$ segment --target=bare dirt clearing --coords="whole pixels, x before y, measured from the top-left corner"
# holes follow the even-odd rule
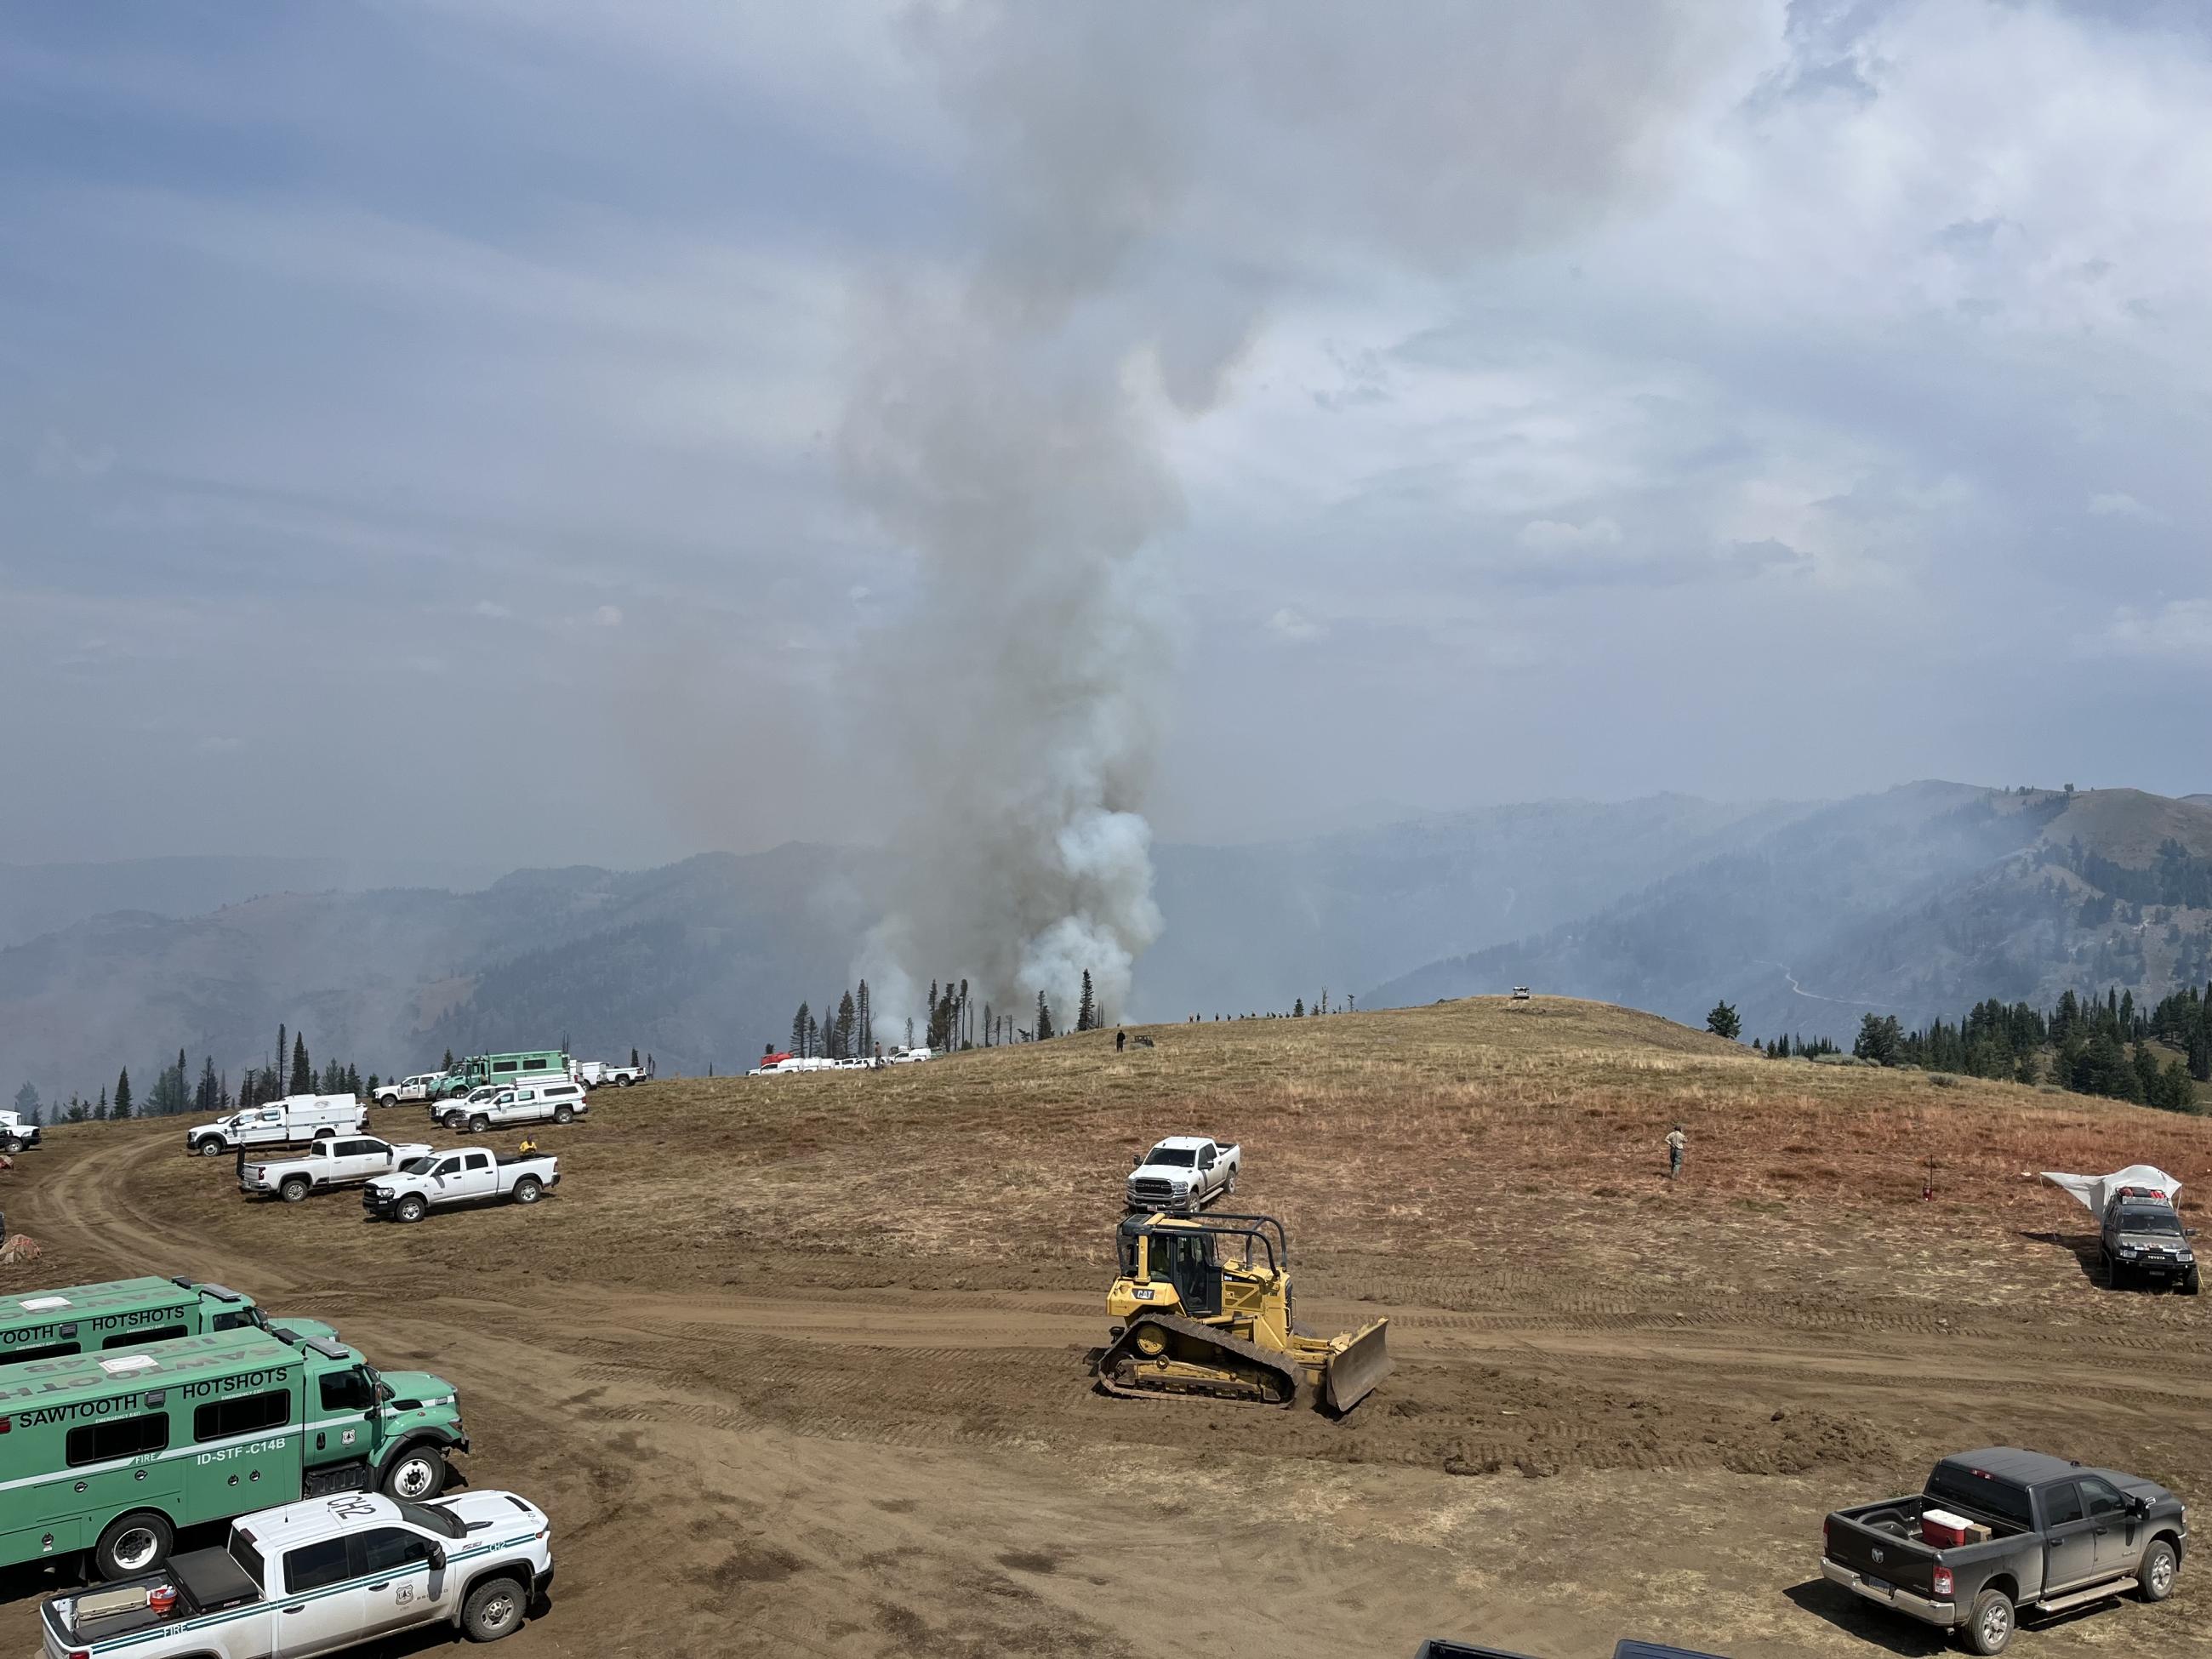
[[[2179,1297],[2106,1292],[2084,1270],[2087,1216],[2027,1172],[2158,1162],[2200,1190],[2212,1176],[2212,1124],[1993,1085],[1771,1061],[1643,1015],[1543,998],[1306,1021],[1157,1028],[1158,1048],[1115,1055],[1110,1033],[872,1073],[663,1083],[595,1096],[592,1122],[539,1136],[563,1161],[555,1201],[374,1226],[347,1194],[290,1206],[244,1203],[225,1162],[187,1158],[176,1123],[60,1129],[9,1178],[5,1206],[49,1255],[0,1275],[0,1291],[150,1270],[217,1277],[282,1310],[323,1316],[384,1364],[421,1364],[456,1381],[477,1446],[469,1478],[526,1491],[555,1516],[562,1575],[553,1614],[514,1639],[514,1655],[637,1653],[1408,1655],[1424,1634],[1453,1634],[1577,1659],[1635,1633],[1748,1658],[1939,1650],[1921,1632],[1860,1610],[1816,1581],[1819,1518],[1828,1507],[1915,1485],[1938,1452],[2008,1439],[2142,1471],[2212,1503],[2212,1309]],[[1334,1328],[1388,1311],[1399,1370],[1346,1421],[1229,1404],[1115,1401],[1088,1389],[1127,1158],[1158,1133],[1189,1129],[1244,1141],[1249,1174],[1237,1202],[1287,1218],[1305,1322]],[[2024,1631],[2027,1654],[2211,1652],[2212,1587],[2192,1562],[2174,1599]],[[1692,1136],[1688,1176],[1669,1189],[1659,1138],[1678,1120]],[[2,1613],[28,1652],[35,1575]],[[412,1109],[377,1114],[383,1132],[422,1132]]]

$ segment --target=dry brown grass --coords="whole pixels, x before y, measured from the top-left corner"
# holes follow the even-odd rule
[[[754,1281],[763,1260],[880,1259],[887,1284],[939,1273],[950,1287],[983,1267],[1002,1282],[1085,1285],[1107,1255],[1128,1157],[1162,1133],[1199,1131],[1246,1143],[1249,1176],[1238,1200],[1285,1216],[1303,1262],[1345,1284],[1364,1279],[1362,1261],[1510,1261],[1535,1237],[1556,1254],[1561,1220],[1571,1219],[1596,1272],[1668,1273],[1641,1256],[1770,1257],[1784,1231],[1813,1224],[1936,1239],[1967,1226],[1991,1238],[2085,1231],[2087,1218],[2033,1172],[2157,1162],[2189,1183],[2192,1207],[2212,1165],[2212,1121],[1966,1079],[1942,1088],[1919,1074],[1776,1061],[1651,1016],[1596,1003],[1488,1000],[1322,1018],[1150,1028],[1158,1047],[1115,1054],[1109,1031],[869,1072],[678,1080],[597,1095],[591,1121],[539,1137],[563,1158],[562,1200],[524,1224],[488,1215],[406,1229],[364,1227],[349,1199],[255,1209],[253,1234],[363,1271],[439,1256],[457,1273],[535,1273],[541,1260],[592,1261],[596,1278],[673,1286]],[[227,1164],[198,1165],[179,1158],[149,1171],[147,1202],[213,1231],[241,1224]],[[1690,1168],[1679,1188],[1665,1181],[1662,1136],[1678,1121],[1691,1136]],[[175,1133],[173,1125],[59,1128],[55,1138]],[[377,1113],[374,1127],[393,1136],[425,1133],[415,1109]],[[1939,1203],[1918,1201],[1931,1166]]]

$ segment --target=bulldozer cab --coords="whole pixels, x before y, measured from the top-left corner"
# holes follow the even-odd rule
[[[1193,1217],[1129,1216],[1121,1222],[1118,1238],[1121,1279],[1173,1284],[1185,1312],[1200,1318],[1224,1313],[1224,1273],[1235,1277],[1244,1285],[1239,1299],[1248,1304],[1275,1285],[1288,1291],[1279,1273],[1287,1264],[1287,1247],[1282,1223],[1274,1217],[1220,1212]],[[1225,1252],[1233,1244],[1242,1252],[1232,1256]]]
[[[1130,1218],[1122,1224],[1120,1235],[1121,1274],[1126,1280],[1171,1283],[1185,1313],[1200,1317],[1220,1314],[1222,1307],[1222,1270],[1212,1231],[1149,1223],[1140,1218]]]

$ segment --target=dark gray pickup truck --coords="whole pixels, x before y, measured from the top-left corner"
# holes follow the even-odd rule
[[[2100,1226],[2100,1253],[2108,1287],[2118,1288],[2130,1277],[2148,1285],[2166,1284],[2192,1297],[2200,1291],[2200,1273],[2190,1240],[2195,1231],[2185,1227],[2178,1212],[2162,1196],[2139,1194],[2137,1189],[2124,1188],[2106,1206]]]
[[[1824,1522],[1823,1575],[1861,1596],[1930,1625],[1959,1631],[1971,1651],[1984,1656],[2005,1650],[2021,1611],[2054,1613],[2135,1589],[2145,1601],[2162,1601],[2173,1589],[2187,1541],[2185,1506],[2170,1491],[2148,1480],[2015,1449],[1990,1448],[1947,1457],[1934,1468],[1922,1493],[1832,1512]],[[1966,1541],[1938,1545],[1927,1539],[1961,1530]]]

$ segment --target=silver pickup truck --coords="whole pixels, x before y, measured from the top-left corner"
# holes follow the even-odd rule
[[[2148,1602],[2165,1600],[2175,1586],[2187,1539],[2185,1506],[2173,1493],[2152,1480],[2017,1449],[1990,1448],[1946,1457],[1931,1472],[1923,1492],[1832,1512],[1825,1520],[1822,1572],[1828,1580],[1869,1601],[1926,1624],[1959,1632],[1972,1653],[1994,1656],[2008,1645],[2021,1610],[2057,1613],[2134,1591]]]

